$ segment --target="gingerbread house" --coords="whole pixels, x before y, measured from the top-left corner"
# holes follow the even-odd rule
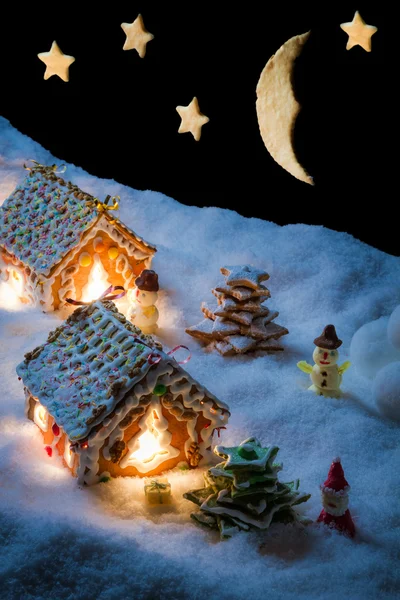
[[[192,467],[208,464],[212,456],[211,445],[213,434],[226,426],[230,412],[227,405],[220,401],[190,376],[172,356],[163,352],[159,343],[136,328],[118,311],[113,302],[104,299],[76,309],[63,324],[49,335],[46,343],[25,355],[25,359],[16,369],[24,384],[27,416],[36,423],[42,432],[47,453],[60,452],[65,464],[82,484],[92,484],[107,476],[154,476],[185,461]]]
[[[149,268],[156,249],[123,224],[115,215],[114,206],[107,204],[109,198],[103,203],[62,178],[53,168],[37,165],[29,169],[27,176],[0,208],[0,278],[10,283],[22,301],[39,305],[43,311],[55,310],[65,305],[65,298],[89,301],[99,297],[104,290],[111,285],[120,285],[128,289],[134,285],[134,279],[144,268]]]

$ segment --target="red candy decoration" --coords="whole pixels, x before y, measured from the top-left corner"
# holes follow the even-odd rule
[[[52,426],[52,431],[55,437],[58,437],[60,434],[60,429],[59,427],[55,422]]]
[[[52,453],[53,451],[51,447],[49,446],[45,446],[45,450],[50,458],[51,456],[52,458]]]

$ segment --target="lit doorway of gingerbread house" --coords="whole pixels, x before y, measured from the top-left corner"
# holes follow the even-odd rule
[[[164,462],[179,455],[180,451],[171,445],[172,435],[168,430],[168,421],[162,414],[162,409],[160,397],[153,395],[149,409],[139,422],[140,432],[127,443],[128,451],[124,458],[119,462],[122,468],[132,466],[136,468],[140,474],[145,474],[157,468]]]
[[[98,299],[111,284],[108,273],[107,272],[103,265],[99,254],[94,254],[93,259],[93,265],[90,271],[87,282],[82,289],[81,301],[88,302]]]

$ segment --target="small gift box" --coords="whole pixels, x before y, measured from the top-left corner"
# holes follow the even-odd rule
[[[145,495],[148,503],[153,504],[167,504],[171,503],[171,486],[166,477],[159,477],[146,481],[144,487]]]

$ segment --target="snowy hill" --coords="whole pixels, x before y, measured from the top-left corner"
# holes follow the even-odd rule
[[[264,534],[243,533],[225,542],[195,526],[189,517],[194,505],[181,497],[184,491],[202,485],[202,471],[168,473],[175,500],[169,512],[150,511],[144,503],[143,480],[125,478],[81,490],[57,457],[47,457],[39,430],[24,415],[24,393],[14,369],[25,353],[41,343],[60,322],[58,316],[13,303],[4,285],[0,283],[0,557],[0,597],[8,600],[44,598],[98,600],[133,598],[244,599],[279,598],[393,598],[400,593],[398,562],[400,550],[400,487],[398,481],[400,452],[398,424],[382,418],[372,408],[370,383],[351,368],[343,375],[343,399],[320,398],[307,391],[308,377],[295,367],[299,360],[311,361],[314,339],[327,323],[334,323],[341,340],[340,361],[347,360],[352,336],[364,323],[390,314],[400,300],[400,259],[374,249],[346,234],[300,224],[283,227],[257,219],[247,219],[224,209],[187,207],[157,192],[132,190],[111,180],[100,180],[69,164],[64,177],[98,197],[121,196],[120,219],[159,248],[152,267],[159,273],[160,340],[169,348],[177,344],[189,345],[193,356],[185,369],[232,409],[228,430],[221,432],[220,443],[233,446],[252,435],[280,447],[279,459],[283,461],[282,482],[299,476],[302,490],[313,495],[301,510],[315,521],[321,509],[319,486],[326,478],[333,457],[340,456],[350,488],[350,507],[359,534],[353,541],[314,524],[304,531],[276,525]],[[270,273],[271,305],[280,312],[279,322],[290,330],[283,342],[286,351],[277,356],[225,358],[207,350],[186,334],[184,328],[201,320],[200,302],[211,299],[211,289],[220,279],[220,266],[250,263]],[[33,158],[44,164],[62,163],[0,118],[0,205],[24,176],[23,163]]]

